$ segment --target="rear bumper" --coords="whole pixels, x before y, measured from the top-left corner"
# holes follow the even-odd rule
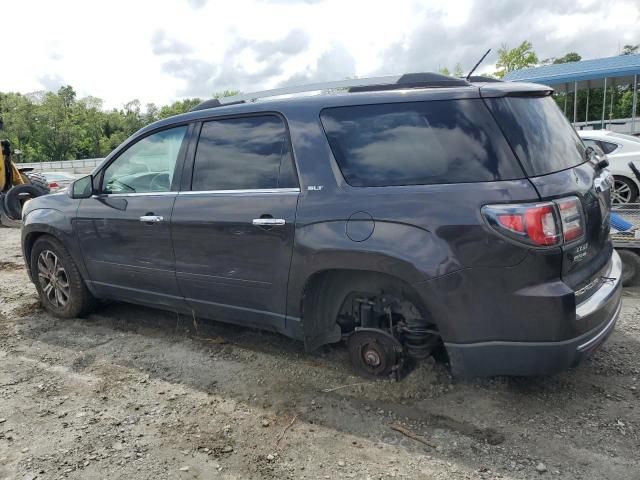
[[[544,375],[562,370],[576,365],[585,357],[601,346],[606,340],[613,330],[622,306],[621,296],[622,292],[621,274],[622,268],[620,257],[614,250],[609,268],[606,275],[606,279],[594,294],[576,307],[576,319],[591,324],[594,319],[598,320],[596,327],[577,337],[559,342],[523,342],[493,341],[462,344],[445,342],[454,375],[473,377],[501,375],[524,376]]]

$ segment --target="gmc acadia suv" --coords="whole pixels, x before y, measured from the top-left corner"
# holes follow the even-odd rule
[[[264,98],[267,94],[225,104],[211,99],[188,113],[162,120],[140,130],[109,155],[93,174],[77,180],[67,192],[36,198],[24,207],[22,241],[25,260],[44,307],[59,318],[86,315],[96,299],[115,299],[273,331],[303,341],[307,350],[344,339],[356,371],[370,377],[397,375],[407,364],[444,351],[455,375],[537,375],[572,366],[602,343],[612,330],[621,307],[621,263],[609,239],[610,175],[584,144],[556,106],[548,87],[530,84],[468,81],[432,74],[408,74],[391,81],[334,89],[315,95]]]

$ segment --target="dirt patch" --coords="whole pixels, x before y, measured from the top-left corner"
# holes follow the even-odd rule
[[[626,289],[622,314],[613,336],[595,356],[575,369],[550,377],[527,379],[499,378],[457,382],[443,365],[425,362],[400,382],[368,382],[352,375],[343,346],[330,346],[311,356],[304,353],[301,345],[281,336],[114,302],[101,307],[86,319],[59,320],[39,308],[36,293],[23,268],[0,269],[0,479],[26,478],[247,479],[349,478],[536,479],[631,479],[640,471],[640,291]],[[0,229],[1,261],[19,264],[19,230]],[[413,433],[426,444],[389,427],[393,424]]]
[[[24,265],[16,262],[12,262],[0,261],[0,272],[10,270],[20,270],[25,268]]]
[[[41,311],[42,311],[42,306],[40,301],[33,301],[33,302],[26,304],[21,305],[12,311],[13,316],[19,317],[23,317],[27,316],[32,315]]]

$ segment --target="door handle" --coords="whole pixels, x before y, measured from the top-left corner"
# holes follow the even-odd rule
[[[139,218],[140,221],[144,223],[159,223],[164,221],[164,220],[163,216],[151,215],[144,215]]]
[[[285,219],[269,218],[257,218],[252,220],[252,224],[256,226],[278,226],[285,225],[286,222]]]

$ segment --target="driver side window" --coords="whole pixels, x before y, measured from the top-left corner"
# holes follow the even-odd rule
[[[102,192],[107,194],[130,193],[143,193],[166,192],[170,191],[177,158],[187,130],[187,126],[181,126],[152,134],[135,143],[117,157],[105,170],[102,186]]]

